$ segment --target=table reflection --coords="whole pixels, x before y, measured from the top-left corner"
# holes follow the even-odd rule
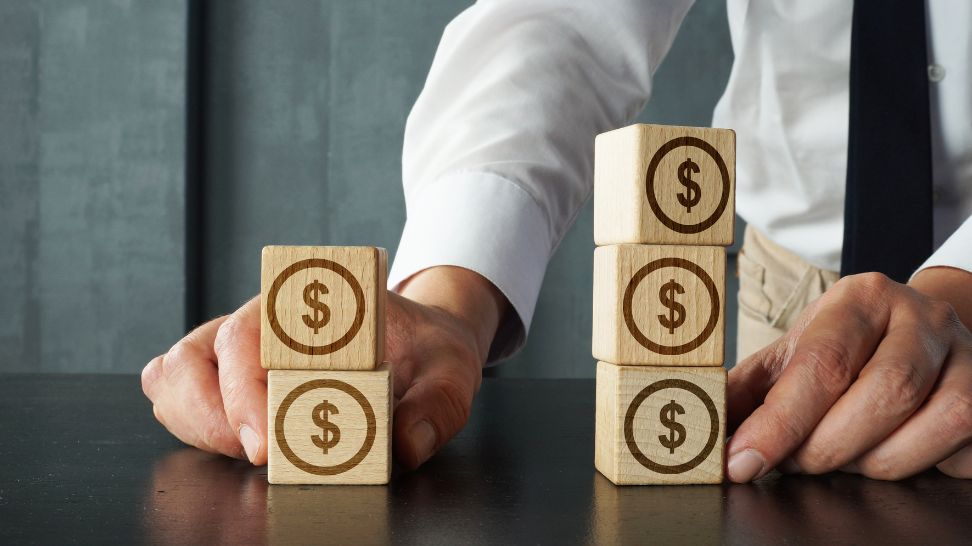
[[[753,485],[726,487],[726,530],[728,536],[741,543],[778,543],[784,540],[808,543],[840,543],[859,542],[863,531],[871,543],[945,544],[967,543],[972,528],[968,511],[967,484],[934,471],[900,482],[877,481],[855,475],[836,473],[820,476],[783,476],[775,474]]]
[[[578,503],[560,501],[556,488],[543,486],[543,468],[524,467],[500,477],[503,487],[493,490],[490,485],[498,476],[484,477],[472,488],[469,475],[486,462],[470,458],[437,458],[419,472],[395,474],[390,486],[268,486],[265,469],[185,447],[167,455],[154,466],[150,488],[146,490],[142,523],[149,542],[227,544],[256,543],[343,543],[366,544],[397,542],[477,542],[482,526],[498,525],[512,541],[539,533],[549,538],[571,536],[597,544],[629,543],[693,544],[830,543],[861,542],[862,535],[871,543],[964,543],[972,530],[967,483],[932,472],[901,482],[880,482],[853,475],[835,474],[817,477],[772,475],[752,485],[693,486],[615,486],[593,469],[589,484],[559,482]]]
[[[267,485],[265,468],[256,469],[249,464],[187,448],[166,456],[154,468],[151,490],[147,494],[147,510],[143,522],[152,543],[180,543],[230,544],[259,543],[281,544],[304,543],[378,544],[390,541],[388,518],[388,488],[383,486],[321,486]]]

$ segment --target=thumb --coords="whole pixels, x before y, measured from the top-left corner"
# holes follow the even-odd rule
[[[727,390],[727,433],[731,434],[752,412],[762,404],[766,395],[778,378],[785,357],[783,353],[787,347],[784,336],[740,362],[729,371]]]
[[[408,469],[416,468],[428,459],[465,425],[470,413],[472,401],[481,381],[482,365],[473,337],[463,327],[462,323],[444,311],[427,307],[396,294],[390,293],[386,313],[386,358],[392,365],[396,403],[394,418],[393,440],[395,457],[402,466]]]
[[[823,298],[818,298],[807,306],[790,329],[778,339],[739,363],[729,371],[727,390],[727,433],[732,434],[745,419],[762,404],[767,394],[776,382],[789,361],[797,342],[816,317],[821,308]]]
[[[395,457],[402,466],[409,469],[416,468],[428,459],[450,439],[462,429],[468,419],[476,386],[458,373],[457,367],[453,366],[435,366],[415,381],[400,400],[395,410],[394,429],[393,437]]]
[[[214,344],[218,362],[219,382],[227,421],[238,437],[249,460],[256,465],[267,464],[267,371],[260,366],[260,325],[259,321],[260,299],[255,297],[231,315],[219,328]]]

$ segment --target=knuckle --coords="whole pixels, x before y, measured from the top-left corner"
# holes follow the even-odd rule
[[[841,286],[841,295],[850,301],[857,302],[869,309],[876,305],[884,305],[890,294],[895,288],[897,283],[882,273],[876,272],[867,272],[845,277],[838,282]]]
[[[947,430],[961,435],[966,438],[972,437],[972,395],[958,390],[954,390],[945,396],[943,410],[942,421]]]
[[[878,455],[867,457],[859,462],[859,468],[862,474],[867,477],[873,479],[887,481],[896,481],[907,477],[908,473],[902,468],[891,460],[884,456]]]
[[[464,425],[470,417],[471,409],[472,395],[468,388],[454,380],[446,378],[438,378],[431,380],[429,388],[440,395],[445,404],[445,408],[441,408],[446,412],[444,416],[452,426],[452,432],[456,431]]]
[[[801,471],[807,474],[821,474],[832,471],[840,466],[839,462],[835,458],[834,451],[826,446],[820,446],[816,444],[812,444],[803,448],[801,454],[795,459]]]
[[[166,376],[170,376],[180,373],[186,364],[199,358],[200,352],[193,342],[188,338],[183,338],[172,347],[162,358],[162,370]]]
[[[200,442],[210,449],[216,449],[224,443],[224,428],[223,423],[217,420],[223,416],[208,415],[200,425],[198,435]]]
[[[214,351],[218,354],[222,353],[233,344],[234,340],[238,335],[239,327],[239,320],[232,315],[218,327],[216,335],[214,339]]]
[[[146,396],[150,396],[150,392],[158,380],[160,372],[162,371],[162,363],[164,359],[163,354],[152,359],[143,369],[140,375],[141,384],[143,392]]]
[[[924,397],[925,387],[925,379],[921,372],[914,366],[905,363],[889,364],[875,369],[871,373],[875,375],[877,388],[870,392],[874,409],[884,415],[895,415],[905,412],[909,412],[920,404]]]
[[[950,303],[944,301],[936,300],[927,303],[924,320],[934,329],[938,331],[953,329],[962,324],[954,308]]]
[[[161,364],[162,374],[168,378],[172,378],[178,376],[184,368],[185,364],[185,360],[180,352],[170,349],[170,351],[163,355]]]
[[[797,419],[785,412],[777,410],[773,411],[769,414],[769,421],[770,429],[776,433],[775,436],[779,444],[790,446],[799,446],[805,439],[807,432],[806,427]]]
[[[165,418],[163,415],[163,408],[156,404],[153,407],[153,414],[155,418],[159,423],[168,428]]]
[[[884,274],[879,272],[865,272],[852,277],[858,285],[858,289],[877,294],[882,294],[887,292],[895,283],[894,281]]]
[[[246,383],[244,379],[234,374],[220,374],[220,391],[226,406],[226,411],[230,413],[236,406],[244,401],[246,397]]]
[[[853,381],[855,373],[849,348],[844,344],[833,341],[819,342],[805,352],[805,363],[813,376],[826,388],[843,390]]]

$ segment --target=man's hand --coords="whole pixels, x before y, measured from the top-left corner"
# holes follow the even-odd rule
[[[737,365],[728,375],[729,426],[736,429],[728,445],[728,476],[733,482],[745,482],[760,477],[779,465],[782,471],[818,474],[840,469],[884,480],[901,479],[934,466],[954,477],[972,478],[972,313],[972,274],[954,268],[936,268],[923,271],[907,286],[875,273],[845,277],[805,310],[795,326],[784,337]]]
[[[416,468],[439,449],[466,424],[473,398],[481,383],[481,370],[501,316],[508,304],[495,287],[476,273],[456,267],[436,267],[415,275],[404,288],[402,296],[389,292],[386,316],[386,360],[391,363],[394,376],[395,402],[393,441],[396,459],[407,468]],[[142,389],[153,404],[156,418],[181,441],[204,450],[247,459],[258,466],[267,462],[267,410],[266,371],[260,366],[260,298],[253,298],[234,313],[205,323],[174,345],[166,354],[151,360],[142,372]]]

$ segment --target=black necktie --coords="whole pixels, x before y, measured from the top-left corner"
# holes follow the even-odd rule
[[[879,271],[900,282],[905,282],[911,274],[931,253],[933,245],[930,122],[926,43],[925,2],[918,0],[854,0],[851,42],[849,132],[844,232],[841,275],[872,271]]]

